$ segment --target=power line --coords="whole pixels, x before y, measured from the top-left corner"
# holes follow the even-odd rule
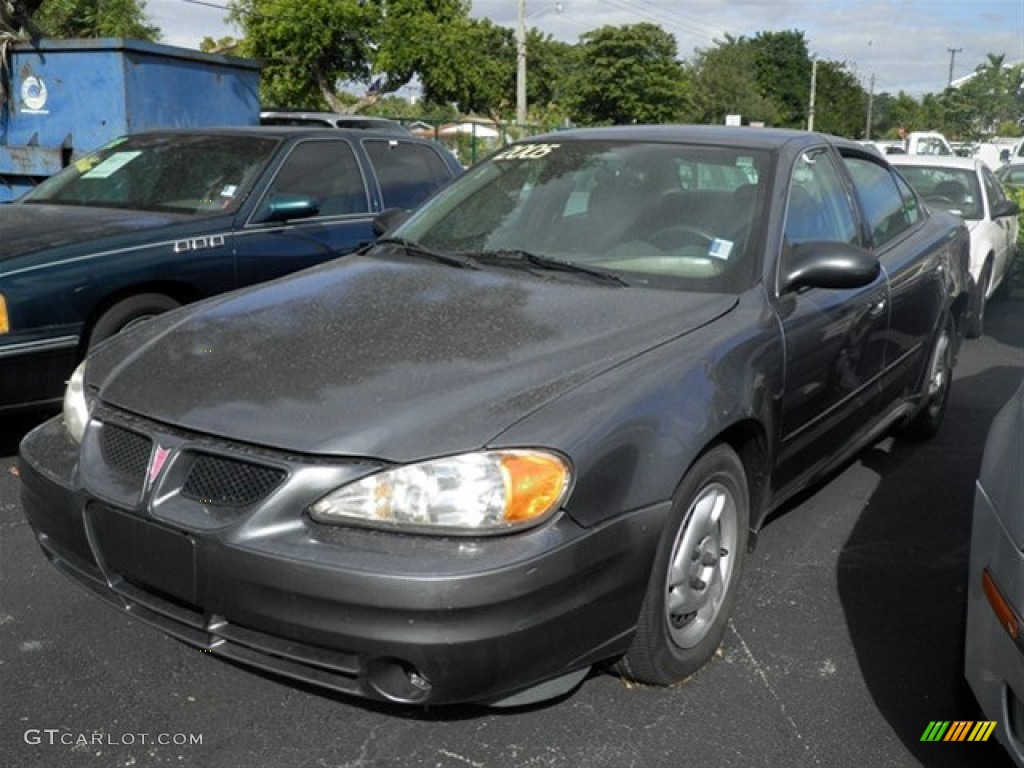
[[[227,11],[231,11],[231,8],[227,6],[214,3],[203,0],[179,0],[181,2]]]
[[[647,21],[651,21],[661,25],[678,29],[691,34],[711,40],[715,39],[713,35],[693,24],[669,15],[659,9],[655,11],[648,11],[640,8],[636,3],[629,0],[600,0],[604,4],[621,11],[625,11]]]

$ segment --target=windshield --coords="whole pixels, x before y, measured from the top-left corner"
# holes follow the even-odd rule
[[[571,140],[564,143],[532,143],[512,145],[470,171],[439,194],[398,230],[397,235],[435,251],[466,254],[488,264],[487,254],[521,253],[615,274],[629,283],[701,291],[736,292],[753,284],[763,233],[769,153],[727,147],[679,144]]]
[[[78,158],[70,166],[33,189],[22,200],[27,203],[109,207],[146,211],[162,211],[189,214],[207,214],[233,211],[239,206],[273,153],[278,140],[273,138],[237,135],[142,134],[115,140],[97,151]]]
[[[963,169],[923,166],[900,166],[899,170],[914,189],[933,207],[951,211],[966,219],[981,219],[983,215],[981,191],[977,174],[974,169]]]

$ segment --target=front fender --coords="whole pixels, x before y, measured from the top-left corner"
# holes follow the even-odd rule
[[[692,461],[733,427],[751,421],[760,426],[770,447],[775,428],[774,409],[782,381],[782,347],[778,326],[759,295],[752,291],[743,297],[735,310],[700,329],[643,353],[598,376],[548,404],[499,435],[491,447],[544,446],[561,451],[573,461],[575,485],[565,509],[581,526],[593,526],[621,513],[669,500]]]

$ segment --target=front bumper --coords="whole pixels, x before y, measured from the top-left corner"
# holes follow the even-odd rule
[[[982,578],[983,571],[987,570],[1002,594],[1009,602],[1019,621],[1024,604],[1024,556],[998,518],[986,493],[980,484],[976,487],[973,519],[969,573],[965,651],[965,675],[986,718],[997,722],[994,733],[1018,766],[1024,766],[1024,634],[1015,642],[1001,624],[984,592]]]
[[[538,528],[505,537],[441,538],[314,524],[302,510],[344,477],[369,471],[366,462],[331,463],[265,453],[120,417],[100,423],[94,417],[80,449],[66,437],[58,417],[40,426],[23,440],[20,457],[23,508],[44,553],[60,570],[114,606],[190,644],[241,663],[342,692],[375,699],[424,704],[478,701],[529,700],[529,690],[560,691],[542,684],[555,679],[571,680],[592,664],[625,651],[632,637],[668,503],[621,515],[599,528],[583,529],[564,514]],[[281,481],[259,500],[239,507],[236,498],[196,486],[193,469],[212,455],[220,471],[247,462],[278,470]],[[153,443],[132,459],[120,441],[113,450],[106,436],[120,430],[153,437]],[[166,468],[154,473],[153,452],[167,449]],[[134,474],[110,471],[111,463]]]

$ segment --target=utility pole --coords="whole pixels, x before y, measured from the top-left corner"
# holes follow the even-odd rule
[[[875,77],[873,72],[870,79],[866,121],[865,138],[867,140],[871,140],[872,136],[873,97]]]
[[[516,32],[517,44],[516,114],[519,127],[526,125],[527,111],[526,80],[527,73],[526,68],[527,62],[525,16],[526,0],[518,0],[518,23]]]
[[[947,48],[947,50],[950,54],[950,60],[948,82],[947,87],[951,87],[953,78],[955,57],[957,53],[962,52],[963,48]]]
[[[812,73],[810,94],[809,101],[807,131],[814,131],[815,106],[816,94],[816,79],[818,62],[815,56],[812,60]]]

